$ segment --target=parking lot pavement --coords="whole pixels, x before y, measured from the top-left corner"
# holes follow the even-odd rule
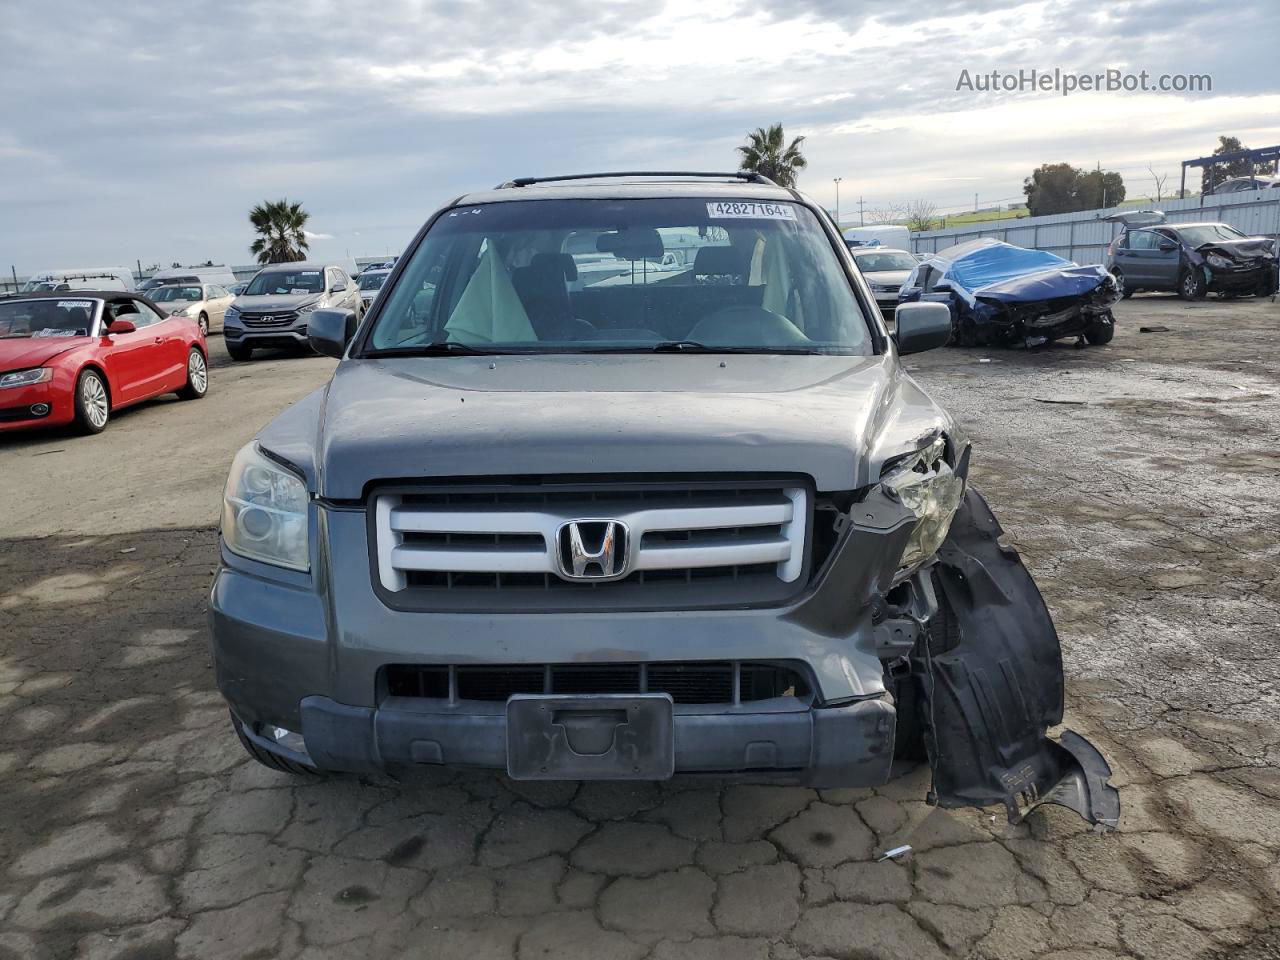
[[[788,960],[802,956],[1051,958],[1275,956],[1280,930],[1280,697],[1278,541],[1280,506],[1280,305],[1249,300],[1187,304],[1169,297],[1140,296],[1119,306],[1119,331],[1110,347],[1042,352],[945,350],[908,358],[918,377],[963,420],[975,439],[973,475],[1042,585],[1064,641],[1069,721],[1108,754],[1123,796],[1121,830],[1100,837],[1062,808],[1043,808],[1015,828],[996,810],[941,811],[926,806],[927,769],[877,790],[827,791],[686,780],[660,784],[516,784],[497,774],[466,772],[296,781],[255,766],[241,755],[212,682],[204,623],[204,600],[216,554],[212,518],[229,455],[262,421],[327,375],[326,360],[277,360],[214,370],[214,393],[200,404],[157,404],[120,419],[101,438],[0,442],[4,486],[0,581],[0,957],[29,958],[558,958],[590,960]],[[875,862],[876,853],[906,842],[915,850],[904,862]]]
[[[27,537],[59,533],[112,534],[147,528],[217,525],[227,468],[235,452],[286,406],[327,381],[336,360],[281,351],[258,352],[249,363],[232,363],[220,335],[209,337],[210,387],[205,399],[184,403],[171,394],[115,413],[104,434],[84,438],[67,431],[0,434],[0,457],[6,489],[28,491],[32,495],[0,501],[0,536]]]

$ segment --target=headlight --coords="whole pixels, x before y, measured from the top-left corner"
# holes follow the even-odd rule
[[[890,286],[883,284],[874,282],[870,282],[869,286],[872,291],[878,293],[885,293],[890,292]]]
[[[901,503],[916,516],[917,522],[908,540],[899,564],[899,571],[913,570],[936,553],[946,538],[951,522],[963,496],[964,484],[945,460],[946,440],[941,435],[924,448],[892,465],[881,479],[889,496]]]
[[[234,306],[229,306],[226,311],[224,317],[224,321],[234,321],[239,319],[239,309]]]
[[[300,317],[307,316],[320,306],[319,302],[316,302],[300,307],[298,313]]]
[[[41,367],[10,372],[0,375],[0,389],[23,387],[50,381],[52,377],[52,368]]]
[[[222,537],[228,548],[237,554],[267,563],[302,571],[309,570],[308,497],[305,485],[300,478],[260,452],[253,442],[241,449],[234,459],[225,490],[222,523]]]
[[[1209,254],[1206,258],[1208,264],[1217,269],[1231,269],[1234,263],[1226,258],[1216,254]]]

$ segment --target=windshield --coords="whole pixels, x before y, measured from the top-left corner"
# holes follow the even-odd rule
[[[910,255],[904,252],[870,252],[866,253],[854,253],[855,259],[860,269],[864,272],[910,271],[914,269],[918,262]]]
[[[89,336],[98,303],[91,299],[48,299],[0,301],[0,339],[35,338],[55,338],[79,336]]]
[[[306,269],[304,270],[280,270],[262,271],[253,278],[244,292],[248,296],[275,295],[300,295],[323,292],[323,271],[318,269]]]
[[[388,296],[364,347],[375,353],[444,344],[493,352],[601,352],[648,349],[871,354],[870,330],[830,242],[815,216],[800,204],[679,198],[632,200],[554,200],[501,202],[453,211],[437,220]]]
[[[385,273],[369,274],[371,273],[364,273],[359,278],[358,282],[360,290],[377,290],[381,288],[386,279],[389,274]]]
[[[1193,248],[1208,243],[1246,239],[1246,235],[1226,224],[1210,224],[1187,227],[1180,227],[1179,231],[1186,242]]]
[[[203,299],[200,286],[161,286],[150,291],[149,298],[154,302],[159,303],[175,301],[199,301]]]

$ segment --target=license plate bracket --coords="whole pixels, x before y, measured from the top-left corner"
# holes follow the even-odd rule
[[[602,694],[573,696],[521,694],[512,696],[507,703],[507,775],[518,780],[575,780],[609,779],[666,780],[674,774],[674,725],[672,697],[665,693],[629,695]]]

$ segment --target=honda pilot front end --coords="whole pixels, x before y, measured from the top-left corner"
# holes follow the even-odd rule
[[[945,343],[951,328],[945,305],[904,304],[892,338],[831,219],[810,200],[751,175],[513,182],[460,200],[434,215],[393,269],[358,332],[353,311],[317,309],[308,324],[312,345],[341,359],[329,384],[286,410],[237,456],[227,486],[210,617],[216,674],[241,742],[261,763],[299,774],[435,765],[493,768],[517,779],[650,779],[701,772],[830,787],[882,785],[894,774],[894,758],[930,758],[936,801],[946,806],[1003,803],[1014,820],[1041,802],[1065,803],[1093,822],[1114,827],[1119,804],[1105,760],[1079,735],[1045,736],[1062,719],[1063,679],[1058,640],[1037,589],[968,476],[971,449],[963,430],[903,371],[899,355]]]

